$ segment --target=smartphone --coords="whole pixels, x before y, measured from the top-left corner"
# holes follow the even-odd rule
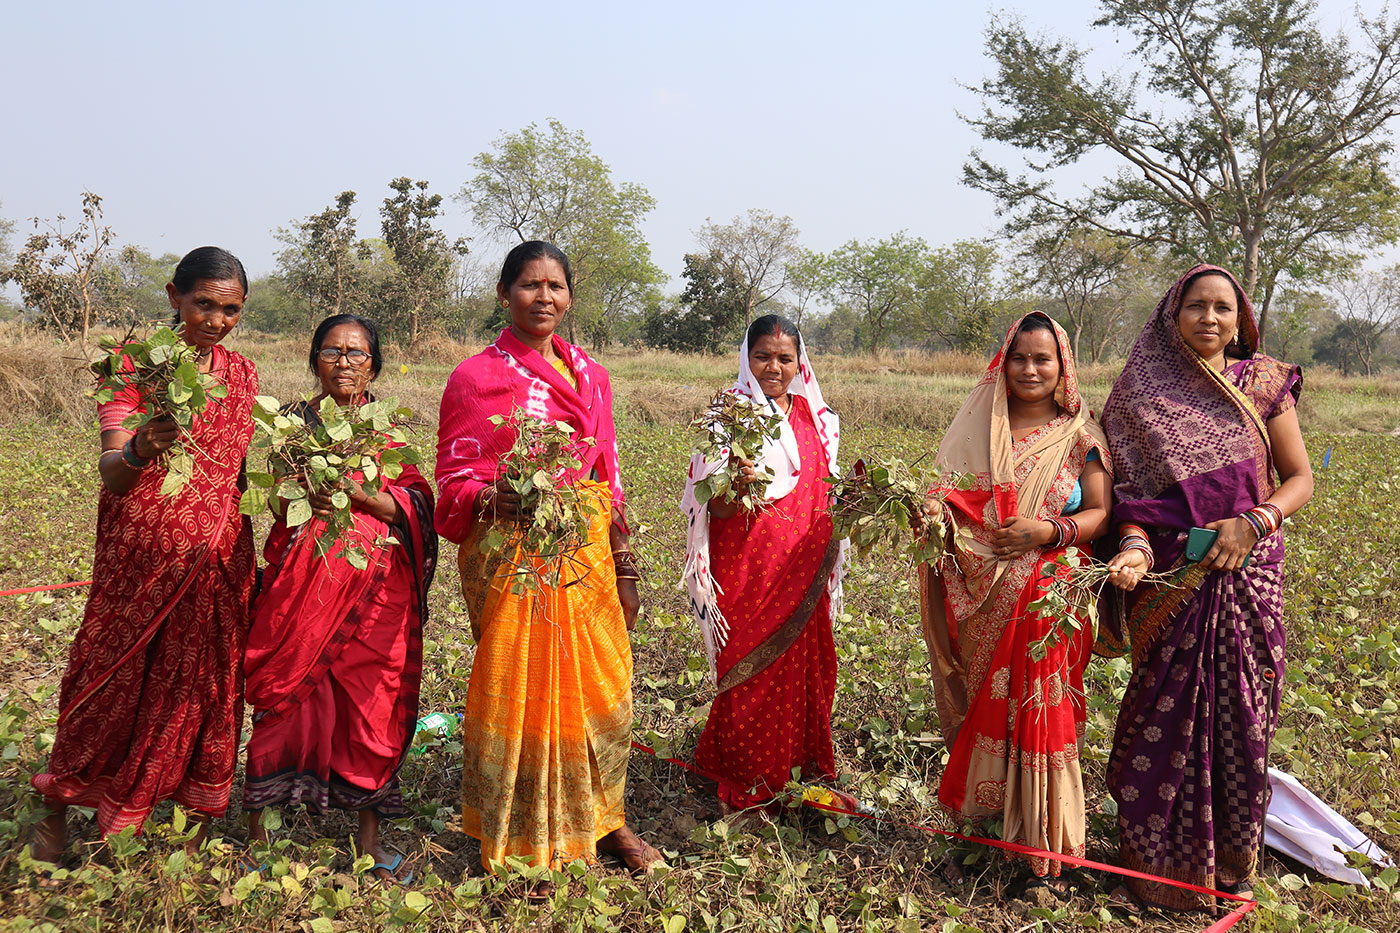
[[[1217,530],[1198,527],[1194,527],[1189,530],[1185,554],[1187,561],[1198,562],[1204,558],[1214,544],[1218,535]],[[1242,566],[1248,566],[1249,562],[1248,554]]]

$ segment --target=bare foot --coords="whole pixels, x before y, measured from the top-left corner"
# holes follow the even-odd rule
[[[599,839],[597,843],[598,850],[612,854],[619,858],[632,874],[641,874],[650,873],[657,864],[664,864],[664,857],[657,849],[643,841],[631,828],[625,825]]]
[[[37,861],[57,865],[63,855],[67,841],[66,806],[59,805],[47,816],[33,827],[30,833],[29,842],[31,849],[31,858]]]
[[[197,825],[196,833],[185,843],[185,849],[188,856],[193,857],[199,854],[201,848],[207,838],[211,817],[209,813],[196,812],[190,813],[190,820]]]

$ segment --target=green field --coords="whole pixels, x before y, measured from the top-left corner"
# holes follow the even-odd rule
[[[940,837],[913,829],[794,811],[773,828],[739,833],[722,822],[705,782],[667,763],[634,754],[629,781],[628,815],[637,829],[667,853],[671,871],[632,880],[614,865],[566,872],[551,901],[527,902],[521,878],[482,878],[475,843],[456,829],[460,745],[437,739],[405,766],[404,791],[418,816],[386,831],[386,839],[416,860],[420,881],[408,890],[364,884],[352,870],[349,819],[284,813],[270,872],[247,876],[233,867],[244,832],[236,803],[215,828],[225,841],[194,863],[179,846],[184,817],[163,806],[145,837],[99,841],[86,813],[71,820],[77,855],[57,892],[39,891],[26,871],[20,846],[40,804],[27,786],[53,736],[59,678],[82,612],[84,590],[0,599],[0,922],[20,930],[309,930],[413,929],[850,930],[1008,931],[1106,929],[1203,930],[1204,915],[1125,917],[1106,908],[1107,877],[1072,871],[1073,894],[1065,903],[1019,900],[1019,867],[984,849],[961,847],[973,885],[951,891],[933,870],[949,850]],[[1290,771],[1393,853],[1400,853],[1400,716],[1400,655],[1392,622],[1400,606],[1400,525],[1387,505],[1400,496],[1400,381],[1365,383],[1309,373],[1301,415],[1315,468],[1330,446],[1331,466],[1317,471],[1317,496],[1288,529],[1289,669],[1273,763]],[[683,759],[693,751],[710,698],[699,634],[678,589],[684,525],[678,506],[690,441],[683,424],[716,388],[734,378],[731,360],[619,353],[603,359],[614,374],[622,462],[645,570],[645,615],[634,634],[636,738]],[[956,829],[935,807],[942,755],[910,568],[879,553],[847,574],[847,609],[837,626],[840,675],[834,718],[838,768],[850,791],[900,821]],[[70,385],[7,384],[0,358],[0,396],[9,412],[0,458],[1,589],[88,578],[97,490],[95,424],[85,415],[67,416],[51,400]],[[816,361],[828,399],[843,416],[843,462],[873,449],[910,459],[931,450],[976,375],[976,360],[908,358]],[[1391,930],[1400,928],[1400,887],[1395,870],[1377,875],[1370,893],[1339,885],[1271,856],[1264,861],[1254,930]],[[450,545],[441,562],[426,630],[423,712],[459,709],[473,653]],[[1126,664],[1097,661],[1090,668],[1090,721],[1084,757],[1090,804],[1090,857],[1112,862],[1114,819],[1104,811],[1103,767]],[[430,439],[450,351],[400,371],[392,356],[379,391],[398,395],[424,413]],[[287,399],[312,388],[299,346],[243,340],[241,347],[261,365],[264,390]],[[1114,372],[1086,372],[1086,394],[1098,408]]]

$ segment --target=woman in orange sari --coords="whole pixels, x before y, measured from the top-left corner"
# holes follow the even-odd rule
[[[626,825],[624,799],[632,726],[630,632],[639,609],[636,563],[628,546],[608,373],[580,349],[554,334],[572,304],[572,278],[567,256],[552,244],[529,240],[506,256],[496,292],[511,321],[490,347],[456,367],[443,396],[438,439],[436,528],[443,537],[460,544],[459,569],[477,648],[469,681],[463,729],[463,829],[481,842],[483,865],[493,871],[511,855],[552,868],[577,857],[592,861],[599,851],[615,854],[632,870],[645,870],[661,857]],[[581,441],[580,467],[563,476],[595,504],[586,545],[573,555],[570,584],[514,594],[508,562],[489,564],[478,546],[493,523],[525,520],[521,499],[500,475],[500,460],[516,440],[513,428],[490,421],[517,411],[569,425]]]
[[[1082,404],[1066,332],[1042,312],[1033,312],[1016,323],[945,435],[936,462],[943,475],[966,474],[973,478],[969,490],[952,483],[940,490],[949,523],[965,534],[963,546],[923,572],[923,626],[932,661],[939,720],[950,755],[939,786],[939,801],[954,814],[975,819],[1002,817],[1002,838],[1051,852],[1083,855],[1085,839],[1084,795],[1078,753],[1086,715],[1082,680],[1094,637],[1088,625],[1073,635],[1059,634],[1039,661],[1032,656],[1032,643],[1044,638],[1057,621],[1028,608],[1044,593],[1043,573],[1070,546],[1089,544],[1107,529],[1111,464],[1103,432]],[[1060,862],[1032,857],[1029,865],[1037,880],[1060,875]],[[944,874],[959,875],[955,865]]]
[[[202,842],[209,817],[227,809],[243,713],[240,670],[254,578],[253,536],[249,520],[237,512],[244,459],[252,433],[251,409],[258,376],[251,361],[219,345],[238,322],[247,294],[247,276],[236,256],[215,247],[202,247],[183,257],[166,289],[185,341],[199,350],[199,370],[212,374],[228,391],[196,416],[185,444],[196,460],[193,478],[172,497],[160,492],[166,469],[159,459],[181,435],[171,420],[153,420],[133,431],[121,425],[138,408],[134,391],[99,406],[102,452],[97,465],[102,479],[92,588],[62,682],[57,732],[47,769],[31,779],[51,810],[32,836],[34,859],[55,863],[66,845],[66,806],[94,807],[103,836],[142,825],[156,803],[169,798],[192,810],[200,825],[190,849]]]

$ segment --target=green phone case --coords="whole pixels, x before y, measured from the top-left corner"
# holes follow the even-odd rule
[[[1189,530],[1185,554],[1188,561],[1197,562],[1203,559],[1215,542],[1218,535],[1217,530],[1198,527],[1194,527]],[[1247,567],[1249,563],[1249,557],[1246,556],[1243,566]]]

